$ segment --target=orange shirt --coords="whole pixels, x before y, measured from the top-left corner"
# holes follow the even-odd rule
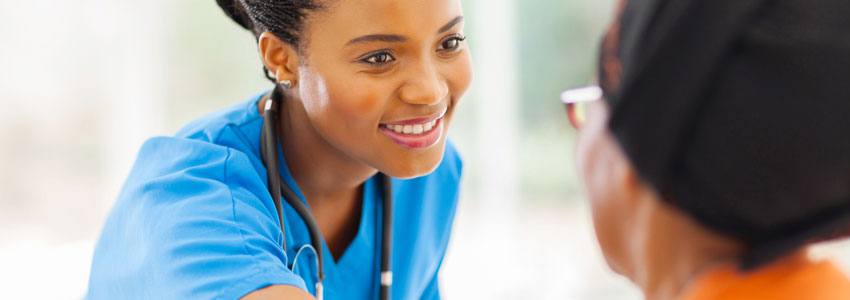
[[[701,276],[685,291],[683,300],[826,300],[850,299],[850,279],[832,263],[827,261],[816,262],[801,254],[792,256],[748,273],[741,273],[732,266],[723,267],[712,270]]]

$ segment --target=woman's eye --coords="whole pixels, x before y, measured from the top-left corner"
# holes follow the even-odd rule
[[[448,52],[454,51],[460,48],[461,42],[462,42],[467,38],[459,35],[455,36],[453,36],[445,40],[440,44],[439,51],[450,51]]]
[[[390,53],[386,52],[379,52],[370,55],[360,60],[363,62],[372,65],[382,65],[390,63],[394,61],[395,59]]]

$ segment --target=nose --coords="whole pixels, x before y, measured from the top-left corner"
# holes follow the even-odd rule
[[[429,63],[421,63],[410,68],[408,74],[407,79],[399,89],[399,96],[401,100],[407,103],[417,105],[433,105],[439,103],[448,96],[449,90],[445,77],[438,71],[437,67]]]

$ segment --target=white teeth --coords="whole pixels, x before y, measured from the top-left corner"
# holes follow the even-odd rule
[[[437,124],[438,120],[434,120],[429,122],[421,124],[409,125],[399,125],[387,124],[384,126],[388,129],[401,134],[416,134],[416,135],[425,133],[430,131],[435,128],[436,124]]]

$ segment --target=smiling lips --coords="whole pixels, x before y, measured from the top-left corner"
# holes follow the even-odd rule
[[[380,124],[380,131],[386,135],[396,143],[404,147],[412,149],[422,149],[430,147],[436,144],[442,135],[444,114],[434,118],[420,118],[402,121],[391,124]]]

